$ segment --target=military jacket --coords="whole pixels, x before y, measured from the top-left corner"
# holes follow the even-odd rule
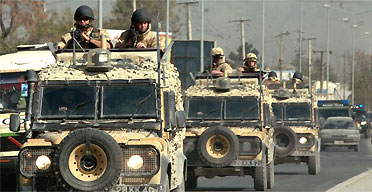
[[[104,35],[106,36],[107,42],[109,42],[113,48],[111,41],[111,38],[109,34],[105,29],[95,28],[90,27],[86,31],[82,32],[84,33],[89,37],[96,40],[100,40],[101,36]],[[73,45],[72,44],[72,35],[69,31],[69,33],[67,33],[61,37],[61,41],[58,44],[58,48],[61,49],[65,48],[72,49]],[[91,43],[84,41],[80,41],[79,44],[81,45],[83,49],[86,49],[97,48],[97,46]],[[76,45],[76,48],[79,49],[78,45]]]

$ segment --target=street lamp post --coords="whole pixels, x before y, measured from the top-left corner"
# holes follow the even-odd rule
[[[330,30],[329,21],[330,23],[329,16],[329,8],[332,7],[328,4],[324,4],[324,8],[328,9],[327,10],[327,53],[326,51],[327,57],[326,74],[326,87],[327,89],[326,94],[326,98],[328,101],[329,89],[329,65],[330,67],[329,62],[329,50],[330,52],[329,43]]]
[[[354,105],[355,98],[354,95],[354,83],[355,73],[354,75],[355,71],[355,34],[356,28],[359,26],[355,24],[353,26],[353,36],[352,40],[354,41],[352,41],[353,47],[352,64],[352,105]]]
[[[370,71],[371,63],[371,33],[367,31],[367,32],[364,33],[364,34],[369,36],[369,50],[368,48],[369,52],[368,51],[369,64],[368,62],[369,69]]]

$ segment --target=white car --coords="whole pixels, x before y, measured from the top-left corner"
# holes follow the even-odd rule
[[[354,149],[354,151],[358,151],[359,149],[360,134],[353,119],[349,117],[329,117],[322,126],[320,130],[321,144],[321,150],[325,150],[327,146],[345,146],[351,149]]]

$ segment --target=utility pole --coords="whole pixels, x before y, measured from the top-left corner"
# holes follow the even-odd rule
[[[343,79],[343,99],[346,99],[345,93],[346,87],[346,54],[343,55],[344,59],[343,74],[344,74]]]
[[[324,53],[328,51],[322,50],[320,51],[313,51],[315,55],[315,53],[319,53],[321,54],[320,69],[321,74],[320,83],[320,93],[323,94],[323,90],[324,76],[324,62],[323,64]]]
[[[186,5],[187,11],[187,18],[188,28],[187,26],[188,34],[188,40],[192,40],[192,35],[191,20],[191,13],[190,6],[191,4],[195,4],[199,2],[195,1],[187,1],[189,2],[185,2],[177,3],[178,4],[182,4]]]
[[[308,61],[309,67],[308,65],[309,69],[309,91],[311,95],[312,93],[312,77],[311,79],[312,73],[312,57],[311,59],[312,54],[311,41],[317,39],[315,38],[304,38],[304,40],[308,40]]]
[[[98,26],[99,28],[103,28],[102,25],[102,21],[103,13],[102,9],[103,5],[102,4],[102,0],[99,0],[98,3],[98,14],[99,12],[98,17]]]
[[[287,30],[286,32],[282,32],[274,37],[280,37],[280,53],[279,64],[280,76],[280,80],[281,82],[283,78],[282,74],[282,70],[283,54],[283,38],[284,36],[288,36],[290,34]]]
[[[242,54],[242,61],[244,60],[245,56],[245,43],[244,28],[244,22],[247,21],[252,21],[249,19],[242,18],[240,19],[230,21],[233,22],[240,22],[241,28],[241,38]]]
[[[136,0],[132,0],[133,12],[136,10]]]

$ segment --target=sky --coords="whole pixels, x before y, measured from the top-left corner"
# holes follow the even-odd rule
[[[294,59],[299,49],[299,35],[301,19],[302,14],[302,24],[303,38],[317,38],[311,42],[313,50],[324,51],[327,49],[327,22],[329,17],[329,38],[331,55],[330,56],[330,65],[336,67],[343,61],[342,55],[348,51],[352,52],[353,32],[353,24],[358,24],[354,34],[355,48],[364,51],[367,55],[371,46],[370,39],[370,35],[365,35],[366,30],[372,34],[372,0],[268,0],[264,0],[264,46],[265,66],[278,66],[280,45],[279,40],[276,36],[282,32],[288,31],[289,35],[284,37],[284,56],[283,61],[285,66]],[[216,41],[216,44],[224,49],[226,55],[232,51],[236,52],[236,50],[241,44],[241,40],[240,23],[230,21],[243,18],[250,19],[250,21],[245,22],[245,40],[250,43],[262,53],[263,21],[263,0],[204,0],[204,40]],[[62,7],[71,7],[72,10],[83,4],[96,8],[99,0],[47,0],[47,9],[55,9],[62,10]],[[191,16],[193,39],[200,39],[201,25],[201,2],[191,5],[192,18]],[[177,3],[178,13],[181,18],[183,35],[182,39],[186,39],[186,14],[185,7]],[[110,15],[113,4],[116,0],[103,0],[103,12],[106,17]],[[303,53],[307,55],[307,41],[303,41]],[[321,54],[314,54],[312,58],[319,58]],[[178,3],[190,1],[188,0],[177,0]],[[329,4],[330,8],[325,8],[323,4]],[[348,22],[344,22],[342,18],[348,18]]]

